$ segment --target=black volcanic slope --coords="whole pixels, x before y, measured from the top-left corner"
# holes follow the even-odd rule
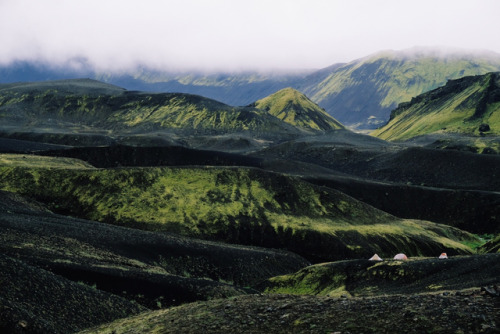
[[[0,332],[5,333],[64,333],[73,332],[105,322],[139,313],[148,309],[121,297],[99,290],[80,282],[74,282],[13,257],[0,254],[0,283],[2,287],[0,294]]]
[[[201,274],[208,279],[230,281],[242,286],[250,284],[276,272],[287,272],[295,268],[299,268],[305,264],[305,260],[294,254],[277,250],[220,244],[161,233],[148,232],[62,216],[41,210],[37,207],[30,207],[25,203],[30,203],[16,195],[0,191],[2,223],[1,227],[4,234],[17,231],[11,235],[12,241],[1,245],[5,254],[9,255],[11,251],[18,255],[24,254],[34,261],[52,263],[52,265],[70,263],[64,259],[90,264],[94,267],[100,262],[114,265],[114,259],[122,258],[122,265],[132,265],[135,260],[138,268],[156,266],[160,272],[181,275],[186,273],[193,277]],[[49,248],[56,249],[70,245],[74,243],[74,251],[70,254],[63,254]],[[34,242],[47,243],[46,254],[43,249],[34,249],[29,244],[30,238]],[[98,256],[94,257],[81,251],[80,247],[96,252]],[[25,240],[26,247],[16,248],[16,240]]]
[[[61,145],[57,145],[49,144],[41,142],[21,140],[16,139],[0,138],[0,152],[5,153],[17,153],[30,152],[50,150],[54,150],[68,148],[68,147]]]
[[[371,205],[400,217],[424,219],[459,227],[466,230],[481,233],[498,231],[500,220],[500,180],[497,176],[500,163],[500,155],[475,154],[465,151],[436,149],[388,143],[376,138],[350,133],[346,131],[336,131],[319,136],[302,138],[281,143],[251,155],[264,159],[266,169],[292,173],[305,177],[308,181],[337,189]],[[324,169],[301,168],[300,163],[324,167]],[[296,162],[276,164],[273,160],[275,157]]]
[[[309,263],[296,255],[276,250],[218,244],[165,234],[160,234],[124,228],[57,215],[47,211],[39,204],[6,192],[0,192],[0,281],[3,287],[0,291],[0,328],[8,331],[15,330],[20,332],[26,327],[29,332],[68,332],[132,314],[144,309],[140,304],[149,308],[165,307],[191,301],[244,294],[245,290],[238,286],[248,286],[272,276],[298,270]]]
[[[186,148],[178,146],[156,147],[136,147],[121,145],[101,147],[82,147],[60,150],[52,150],[41,152],[37,152],[37,154],[56,157],[66,157],[77,158],[88,162],[96,167],[103,168],[126,166],[146,167],[149,166],[173,166],[192,165],[215,166],[241,166],[258,167],[262,166],[262,159],[247,156],[216,151],[199,150]]]

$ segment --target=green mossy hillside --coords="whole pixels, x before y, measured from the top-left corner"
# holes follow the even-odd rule
[[[38,167],[51,168],[74,169],[90,169],[94,168],[92,165],[82,160],[71,158],[48,157],[29,154],[0,154],[0,165],[4,166],[21,167]]]
[[[30,83],[11,85],[0,85],[0,115],[3,125],[13,125],[18,129],[24,126],[35,127],[42,129],[62,129],[66,132],[115,131],[148,131],[166,129],[181,131],[186,130],[206,133],[250,131],[257,132],[301,133],[299,129],[284,122],[264,111],[247,107],[232,107],[214,100],[195,95],[175,93],[147,93],[108,88],[104,84],[90,80],[68,80],[42,84]]]
[[[329,130],[342,129],[345,127],[332,117],[323,109],[313,102],[302,93],[292,88],[285,88],[263,99],[256,101],[252,106],[267,111],[272,115],[294,126],[305,129],[322,130]]]
[[[479,247],[479,252],[484,253],[500,253],[500,234],[495,237]]]
[[[226,242],[289,249],[313,261],[321,261],[364,256],[374,251],[382,254],[404,250],[411,255],[430,255],[444,249],[453,254],[467,254],[472,250],[463,243],[476,241],[474,236],[454,228],[422,221],[402,220],[385,213],[332,189],[315,186],[298,179],[255,169],[237,168],[137,168],[81,170],[13,167],[0,167],[0,189],[31,197],[47,204],[49,208],[59,213],[74,215],[88,219],[144,229],[165,231]]]
[[[483,74],[500,70],[500,59],[496,55],[488,56],[458,52],[450,52],[446,55],[440,51],[431,49],[411,50],[381,52],[349,63],[335,68],[321,77],[320,81],[315,80],[299,85],[298,89],[303,92],[345,125],[355,125],[370,129],[383,125],[389,117],[391,111],[400,103],[410,101],[413,97],[443,85],[450,79],[456,79],[466,76]]]
[[[18,128],[24,125],[36,125],[48,128],[63,128],[67,130],[86,131],[97,129],[111,131],[132,129],[151,130],[157,129],[194,130],[205,132],[232,132],[243,131],[296,133],[301,131],[324,131],[343,128],[341,124],[301,93],[290,88],[282,90],[247,107],[234,107],[196,95],[173,93],[149,93],[128,91],[91,80],[66,80],[39,84],[29,83],[14,85],[0,85],[0,116],[6,122],[15,123]]]
[[[296,273],[271,278],[261,284],[258,288],[267,293],[333,296],[349,295],[354,296],[362,296],[396,294],[407,294],[439,291],[440,290],[458,290],[490,285],[497,282],[497,274],[500,269],[500,254],[495,254],[453,257],[446,259],[439,259],[437,257],[424,259],[420,258],[410,259],[406,261],[389,260],[382,261],[356,260],[343,261],[313,265],[300,270]],[[481,275],[477,275],[480,271]]]
[[[418,136],[434,133],[459,133],[471,135],[500,135],[500,72],[478,76],[472,76],[450,81],[444,86],[418,96],[407,103],[403,103],[391,113],[391,118],[386,125],[374,131],[371,135],[387,140],[406,140]]]

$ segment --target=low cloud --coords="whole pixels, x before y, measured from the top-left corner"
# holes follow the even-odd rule
[[[500,29],[500,21],[496,16],[500,9],[500,2],[485,0],[471,1],[443,0],[439,1],[421,0],[406,1],[394,0],[369,1],[295,0],[254,1],[204,0],[141,1],[121,0],[76,0],[72,1],[54,0],[1,0],[0,5],[0,65],[19,60],[38,61],[53,64],[71,63],[75,66],[90,66],[100,70],[117,71],[139,66],[173,70],[191,69],[208,70],[319,68],[338,62],[346,62],[383,49],[405,49],[417,45],[439,45],[475,49],[487,49],[500,52],[500,41],[495,35]]]

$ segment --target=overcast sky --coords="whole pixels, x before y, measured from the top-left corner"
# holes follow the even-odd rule
[[[347,62],[384,49],[400,50],[417,46],[439,46],[490,50],[500,53],[500,0],[494,0],[289,0],[62,0],[0,0],[0,64],[6,65],[15,60],[32,60],[60,64],[76,59],[84,59],[99,70],[120,70],[138,65],[177,70],[204,69],[208,70],[322,68],[338,62]]]

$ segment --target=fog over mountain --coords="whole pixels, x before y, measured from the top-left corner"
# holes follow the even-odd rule
[[[418,45],[487,49],[500,52],[500,42],[490,35],[500,29],[500,22],[496,19],[500,4],[494,0],[468,1],[409,1],[385,0],[374,3],[360,0],[350,1],[309,0],[271,1],[258,0],[244,3],[224,0],[204,1],[200,0],[168,1],[109,0],[104,3],[96,0],[63,2],[55,0],[41,2],[34,0],[0,1],[0,31],[9,32],[0,35],[0,64],[4,65],[19,61],[39,62],[56,66],[64,65],[78,69],[84,64],[99,72],[120,72],[142,66],[165,71],[221,71],[293,69],[320,69],[339,62],[347,62],[384,49],[405,49]]]
[[[337,63],[320,70],[240,71],[207,72],[203,71],[169,71],[155,70],[149,67],[138,67],[132,70],[118,73],[111,71],[96,71],[83,59],[74,60],[80,65],[53,66],[35,62],[19,62],[6,66],[0,66],[0,83],[31,81],[56,80],[74,78],[91,78],[116,85],[131,90],[155,92],[177,92],[194,94],[208,97],[233,106],[245,106],[290,86],[305,94],[332,116],[351,128],[373,129],[382,125],[388,121],[390,113],[399,103],[408,101],[420,94],[443,85],[449,80],[471,75],[481,75],[491,72],[500,71],[500,54],[491,51],[450,48],[415,47],[399,51],[391,50],[382,51],[345,63]]]

